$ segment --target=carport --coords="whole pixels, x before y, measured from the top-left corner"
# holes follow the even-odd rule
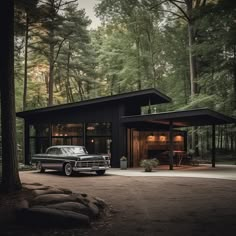
[[[121,121],[126,127],[152,127],[155,125],[160,125],[167,126],[169,130],[169,140],[170,138],[169,147],[169,169],[173,171],[173,130],[176,128],[188,127],[205,126],[212,126],[212,148],[211,159],[212,167],[215,167],[215,162],[216,162],[215,158],[216,154],[215,151],[216,147],[215,142],[215,133],[216,125],[231,124],[236,123],[236,119],[229,117],[217,112],[207,108],[203,108],[201,109],[185,110],[169,112],[165,112],[156,114],[138,115],[132,116],[122,116]]]

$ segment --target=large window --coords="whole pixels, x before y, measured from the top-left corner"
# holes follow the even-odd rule
[[[84,133],[83,129],[83,124],[56,124],[52,125],[52,145],[83,145],[83,133]]]
[[[36,125],[30,125],[29,127],[30,145],[30,156],[31,156],[36,153],[44,153],[46,150],[50,145],[50,128],[49,124],[40,124]]]
[[[81,145],[85,146],[89,153],[111,153],[111,143],[112,145],[111,136],[112,136],[111,123],[89,123],[85,124],[83,123],[67,124],[56,124],[48,125],[50,124],[32,125],[29,126],[30,146],[30,156],[36,153],[44,153],[49,146],[54,145]]]
[[[86,147],[89,153],[106,153],[110,154],[111,152],[111,146],[112,142],[111,137],[112,132],[111,127],[111,123],[88,123],[86,126]]]

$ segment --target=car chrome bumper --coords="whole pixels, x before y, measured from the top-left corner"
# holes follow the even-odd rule
[[[91,171],[106,170],[110,168],[107,166],[101,166],[97,167],[73,167],[73,171]]]

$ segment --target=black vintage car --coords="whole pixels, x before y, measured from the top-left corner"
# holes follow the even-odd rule
[[[97,155],[89,154],[84,146],[52,146],[47,149],[45,154],[36,154],[32,156],[32,163],[35,163],[37,168],[41,172],[45,172],[46,169],[51,169],[63,171],[66,176],[71,176],[75,172],[84,172],[93,171],[97,173],[97,175],[104,175],[106,170],[109,169],[110,165],[109,155]]]

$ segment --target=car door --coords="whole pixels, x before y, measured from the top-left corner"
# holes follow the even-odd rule
[[[44,164],[45,168],[52,169],[60,170],[62,167],[64,161],[63,161],[62,157],[62,153],[60,149],[58,148],[53,148],[49,149],[47,154],[48,154],[46,163]]]

